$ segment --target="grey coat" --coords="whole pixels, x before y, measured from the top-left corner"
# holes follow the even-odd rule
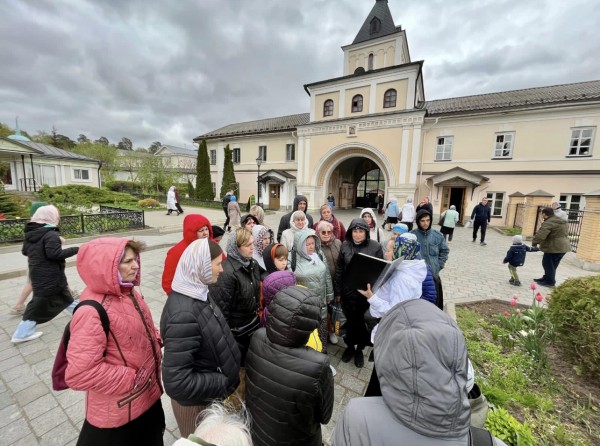
[[[443,235],[439,231],[432,229],[431,225],[425,230],[420,229],[418,225],[419,220],[427,213],[432,219],[432,214],[426,210],[422,210],[417,213],[416,221],[417,223],[417,228],[410,232],[416,235],[417,239],[421,246],[421,255],[430,268],[434,277],[439,277],[439,273],[443,269],[448,258],[449,250]]]

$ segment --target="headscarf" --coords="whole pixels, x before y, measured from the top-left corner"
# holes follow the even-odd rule
[[[230,201],[232,202],[236,202],[236,200],[237,200],[235,195],[231,195],[230,197]]]
[[[456,206],[455,205],[451,205],[450,208],[450,210],[456,210]]]
[[[208,239],[200,239],[191,243],[184,251],[179,261],[172,284],[173,290],[191,298],[203,301],[207,301],[208,289],[208,285],[212,278],[212,261],[209,246]]]
[[[233,260],[235,260],[242,264],[244,267],[248,267],[251,263],[252,258],[247,258],[242,256],[237,245],[237,240],[236,233],[232,233],[232,234],[228,239],[226,248],[227,256]]]
[[[254,246],[253,257],[264,270],[266,270],[263,254],[265,247],[270,244],[273,240],[273,236],[272,231],[264,226],[260,225],[255,225],[252,230],[252,234],[254,239]],[[270,239],[269,243],[265,243],[263,239],[266,235],[270,235]]]
[[[323,264],[322,260],[319,256],[317,252],[317,247],[321,240],[318,241],[318,238],[311,229],[312,234],[307,236],[302,243],[301,248],[304,255],[308,258],[311,265],[318,265]],[[307,240],[312,237],[315,239],[315,250],[312,254],[308,254],[306,244]]]
[[[297,210],[292,213],[290,220],[290,229],[294,230],[295,231],[308,228],[308,220],[304,211]],[[300,216],[301,214],[304,219],[304,226],[301,228],[297,228],[294,223],[295,218]]]
[[[397,259],[402,257],[406,260],[421,260],[420,251],[421,247],[417,240],[415,235],[410,233],[406,233],[396,237],[394,241],[393,250],[393,259]]]
[[[171,186],[169,189],[170,192],[174,192],[175,190],[175,186]]]
[[[38,208],[32,216],[30,221],[36,223],[40,224],[44,224],[49,227],[53,227],[58,226],[60,219],[60,214],[58,210],[55,206],[51,205],[46,205]]]

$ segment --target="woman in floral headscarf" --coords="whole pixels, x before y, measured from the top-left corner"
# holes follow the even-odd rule
[[[273,242],[273,232],[268,228],[262,225],[255,225],[252,229],[252,233],[254,240],[254,246],[253,257],[257,262],[260,268],[262,277],[266,270],[265,262],[263,256],[264,249]]]

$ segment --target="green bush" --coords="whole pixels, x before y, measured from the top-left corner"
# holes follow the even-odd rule
[[[535,446],[532,430],[527,423],[523,424],[519,423],[509,412],[501,408],[496,408],[488,413],[484,427],[490,431],[493,435],[503,441],[509,446]]]
[[[46,187],[38,195],[38,199],[57,206],[63,215],[66,213],[90,212],[94,206],[101,204],[114,205],[124,204],[137,205],[138,198],[126,193],[114,192],[103,189],[80,185],[67,185],[69,186],[50,187]]]
[[[143,208],[156,208],[160,207],[160,203],[156,200],[151,198],[146,198],[148,199],[143,199],[138,201],[138,205]]]
[[[108,190],[112,191],[121,192],[126,191],[141,192],[142,189],[140,184],[138,182],[128,181],[118,181],[109,181],[103,184]]]
[[[9,194],[5,192],[4,186],[0,181],[0,215],[6,219],[10,219],[20,217],[29,217],[25,204],[26,204],[25,200],[17,196]]]
[[[556,338],[556,342],[563,347],[563,351],[575,365],[575,370],[579,373],[587,373],[596,377],[600,377],[600,275],[591,277],[583,277],[567,280],[553,291],[549,299],[548,316],[554,325]]]

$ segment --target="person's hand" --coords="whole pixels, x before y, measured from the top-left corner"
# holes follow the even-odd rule
[[[363,290],[357,289],[358,292],[366,298],[369,299],[373,296],[373,293],[371,289],[371,285],[369,284],[367,284],[367,290]]]
[[[141,367],[143,368],[138,369],[134,378],[133,387],[132,391],[135,392],[140,388],[144,386],[149,380],[151,377],[151,373],[148,368]]]
[[[64,237],[60,236],[59,235],[59,239],[62,245],[63,244],[64,244],[66,240],[65,239]]]
[[[341,296],[337,295],[339,296],[335,296],[335,302],[337,303],[341,302]]]

